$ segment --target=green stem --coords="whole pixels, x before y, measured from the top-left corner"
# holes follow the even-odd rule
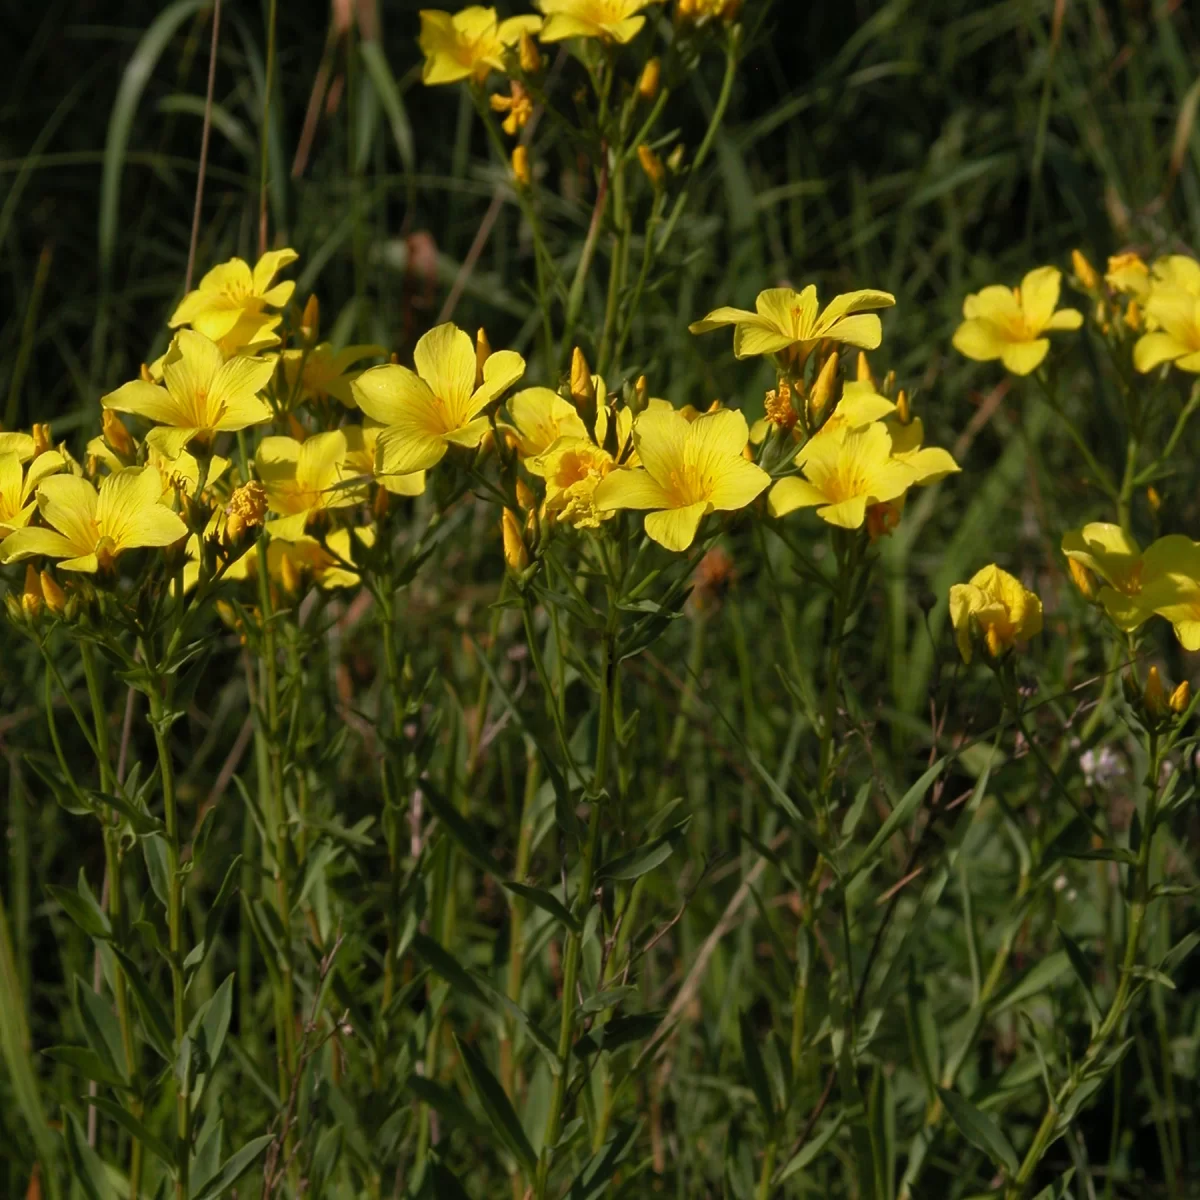
[[[1007,1190],[1008,1200],[1021,1200],[1044,1154],[1054,1140],[1060,1113],[1078,1089],[1118,1028],[1127,1011],[1149,895],[1150,853],[1157,819],[1159,755],[1158,734],[1150,733],[1149,740],[1148,798],[1141,842],[1130,888],[1132,898],[1125,948],[1118,987],[1107,1013],[1091,1040],[1085,1054],[1061,1086],[1046,1111],[1016,1176]]]
[[[274,77],[276,41],[277,0],[269,0],[267,36],[267,54],[264,85],[264,95],[260,150],[259,233],[259,256],[266,252],[268,240],[267,235],[267,199],[269,162],[271,94],[274,84]]]
[[[164,806],[164,818],[169,880],[168,901],[169,957],[172,985],[174,1038],[177,1053],[186,1036],[183,936],[183,875],[181,869],[181,849],[174,770],[167,736],[168,710],[161,689],[168,686],[165,680],[156,678],[148,691],[150,718],[157,749]],[[176,1085],[176,1200],[187,1200],[189,1193],[188,1179],[190,1152],[190,1105],[188,1091],[189,1070],[171,1072]],[[148,665],[152,660],[147,653],[142,656]]]
[[[101,791],[107,794],[113,792],[114,782],[107,710],[104,703],[92,645],[86,641],[80,641],[80,652],[93,714]],[[108,912],[114,936],[120,945],[123,939],[123,892],[120,873],[119,830],[120,818],[114,812],[112,820],[102,817],[102,831],[108,880]],[[113,987],[127,1075],[136,1084],[137,1063],[124,969],[118,960],[113,961]],[[143,1167],[143,1148],[140,1139],[132,1137],[130,1149],[129,1200],[139,1200]],[[140,1120],[142,1115],[142,1103],[138,1100],[131,1104],[131,1113]]]
[[[595,861],[599,839],[601,799],[607,780],[613,732],[613,701],[617,678],[617,664],[615,656],[615,623],[617,611],[610,594],[608,626],[603,639],[601,654],[599,723],[589,822],[578,888],[572,911],[580,928],[592,901]],[[573,931],[568,933],[563,974],[562,1009],[557,1053],[559,1067],[546,1124],[542,1151],[538,1162],[534,1194],[537,1200],[545,1200],[554,1148],[561,1133],[572,1046],[577,1015],[575,998],[582,947],[580,934]]]
[[[778,1149],[778,1142],[775,1138],[767,1144],[759,1180],[755,1195],[755,1200],[769,1200],[771,1193],[771,1183],[774,1172]]]

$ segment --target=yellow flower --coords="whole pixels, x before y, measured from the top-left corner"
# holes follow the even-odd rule
[[[493,93],[489,101],[492,111],[508,113],[502,125],[506,134],[514,137],[525,127],[533,113],[534,107],[532,97],[522,83],[515,79],[510,81],[510,92],[507,96],[502,93]]]
[[[272,360],[235,356],[227,360],[217,345],[203,334],[186,329],[178,331],[163,362],[163,386],[140,379],[132,381],[101,399],[104,407],[140,415],[161,424],[147,435],[146,442],[168,458],[175,458],[192,439],[210,440],[217,432],[240,430],[272,419],[272,410],[259,394],[273,375],[276,364]]]
[[[518,435],[518,449],[522,457],[531,458],[543,454],[561,437],[584,439],[588,436],[586,427],[574,405],[549,388],[533,387],[514,394],[506,403],[506,407],[516,427]]]
[[[1128,294],[1139,300],[1144,298],[1150,290],[1150,271],[1140,255],[1131,252],[1109,257],[1105,277],[1105,281],[1112,290],[1118,293]]]
[[[473,5],[453,14],[435,10],[421,10],[419,44],[425,58],[421,79],[427,85],[447,84],[470,78],[482,82],[492,70],[503,71],[505,50],[517,44],[523,33],[536,33],[542,26],[541,17],[521,16],[499,21],[495,9]]]
[[[886,426],[892,439],[892,454],[895,459],[909,466],[914,472],[913,486],[926,486],[940,481],[949,475],[960,471],[960,467],[948,451],[939,447],[924,447],[923,442],[923,424],[920,418],[912,418],[908,424],[902,424],[897,418],[887,420]]]
[[[581,528],[597,528],[603,521],[615,516],[615,510],[601,511],[596,506],[596,493],[600,483],[617,467],[613,456],[584,436],[569,436],[556,439],[552,446],[540,456],[526,460],[526,465],[532,474],[543,477],[546,485],[545,511],[562,521]]]
[[[1142,584],[1138,602],[1143,611],[1161,616],[1170,622],[1181,645],[1188,651],[1200,650],[1200,545],[1183,535],[1168,535],[1152,544],[1143,555]]]
[[[62,455],[54,451],[48,451],[31,460],[27,470],[23,470],[20,458],[15,452],[0,453],[0,537],[6,536],[14,530],[27,526],[37,506],[34,496],[41,481],[64,468],[67,464]]]
[[[1190,256],[1182,255],[1169,255],[1155,260],[1151,272],[1151,290],[1162,287],[1183,291],[1194,297],[1200,297],[1200,262]]]
[[[795,347],[804,356],[823,339],[869,349],[878,348],[882,338],[881,320],[872,310],[894,306],[894,296],[883,291],[861,290],[836,296],[824,309],[820,310],[815,286],[809,285],[800,294],[789,288],[766,289],[757,296],[755,313],[728,307],[718,308],[688,327],[691,333],[699,334],[732,324],[734,328],[734,354],[739,358],[776,353]]]
[[[1082,314],[1074,309],[1056,310],[1061,286],[1061,272],[1055,267],[1042,267],[1029,272],[1018,289],[995,284],[966,297],[963,307],[964,321],[955,332],[952,344],[965,356],[977,361],[1001,360],[1009,371],[1022,376],[1031,373],[1045,358],[1051,344],[1042,334],[1052,331],[1077,330],[1082,324]]]
[[[283,308],[291,298],[295,285],[292,280],[272,285],[272,280],[280,270],[299,258],[292,248],[265,253],[253,268],[238,257],[212,268],[201,280],[198,288],[187,294],[169,320],[169,327],[189,326],[218,344],[225,356],[241,351],[251,352],[279,343],[274,331],[281,319],[278,315],[267,312],[267,308]]]
[[[38,554],[63,560],[59,568],[92,573],[109,566],[122,551],[136,548],[169,546],[187,535],[187,529],[180,517],[160,503],[163,487],[157,471],[152,468],[128,468],[105,478],[98,492],[91,483],[71,475],[53,475],[42,480],[36,496],[41,517],[51,528],[27,527],[15,530],[0,545],[0,560],[12,563]]]
[[[656,0],[536,0],[537,5],[547,18],[540,34],[542,42],[558,41],[573,37],[596,37],[624,44],[632,40],[645,24],[645,17],[639,14]]]
[[[365,358],[385,356],[385,349],[374,345],[352,345],[335,351],[330,343],[321,343],[308,350],[285,350],[281,355],[291,406],[310,400],[334,398],[349,409],[355,406],[350,386],[357,373],[350,372],[351,366]]]
[[[377,475],[403,475],[430,468],[440,461],[451,444],[472,448],[478,446],[489,427],[488,418],[478,415],[524,374],[525,360],[513,351],[494,351],[483,364],[483,382],[476,388],[476,351],[469,335],[448,322],[428,332],[418,341],[414,354],[416,373],[395,363],[368,369],[351,384],[353,394],[364,413],[386,427],[378,437]]]
[[[349,476],[343,465],[347,452],[347,439],[340,430],[310,436],[302,444],[290,437],[274,436],[263,438],[255,457],[255,470],[266,491],[269,510],[283,516],[267,523],[267,530],[274,537],[293,541],[302,535],[308,522],[321,512],[358,503],[364,498],[363,488],[354,485],[342,486]]]
[[[344,462],[352,474],[376,478],[378,437],[384,427],[376,423],[368,421],[361,425],[347,426],[341,430],[346,439],[347,451]],[[381,475],[377,480],[387,491],[397,495],[414,496],[424,494],[427,474],[422,470],[404,475]]]
[[[16,431],[0,432],[0,454],[14,453],[22,463],[34,457],[36,450],[36,445],[34,437],[28,433]]]
[[[967,584],[955,584],[950,591],[950,614],[958,647],[965,663],[971,663],[974,639],[981,638],[991,658],[997,658],[1016,642],[1027,640],[1042,630],[1042,604],[1036,594],[1025,589],[1017,579],[993,564],[977,572]]]
[[[769,485],[769,475],[742,455],[749,439],[745,417],[737,410],[726,409],[700,415],[691,422],[665,402],[653,402],[634,422],[633,437],[641,466],[614,471],[603,479],[595,494],[595,507],[602,512],[614,509],[655,509],[645,517],[646,534],[669,550],[685,551],[694,540],[700,521],[709,511],[736,511],[751,503]]]
[[[881,421],[895,413],[896,407],[893,402],[875,392],[872,384],[851,381],[843,386],[842,397],[818,432],[800,452],[801,457],[818,437],[834,435],[840,431],[861,429],[875,422]],[[802,466],[803,456],[796,461]]]
[[[817,507],[817,515],[831,524],[850,529],[861,528],[869,506],[897,499],[917,480],[912,466],[893,457],[891,437],[884,425],[876,421],[857,429],[841,426],[828,433],[822,432],[803,447],[798,457],[805,478],[790,477],[779,480],[770,493],[769,508],[773,516],[781,517],[801,507]]]
[[[1190,373],[1200,373],[1200,296],[1182,288],[1166,284],[1154,286],[1144,304],[1145,317],[1153,329],[1138,339],[1134,346],[1133,359],[1136,370],[1145,373],[1166,362],[1170,362],[1180,369]]]
[[[1096,522],[1065,535],[1061,545],[1064,555],[1073,562],[1088,569],[1101,579],[1105,585],[1098,590],[1095,597],[1120,629],[1127,632],[1140,626],[1152,613],[1139,602],[1146,575],[1146,566],[1143,554],[1137,543],[1116,524]],[[1163,550],[1162,545],[1151,560],[1151,571],[1157,574]],[[1159,540],[1170,544],[1171,538]]]

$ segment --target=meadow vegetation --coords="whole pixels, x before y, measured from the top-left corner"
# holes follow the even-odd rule
[[[1200,1181],[1196,665],[1200,642],[1200,508],[1189,463],[1200,449],[1200,27],[1188,5],[1165,0],[858,0],[559,0],[424,10],[416,3],[189,0],[108,6],[51,0],[14,15],[16,55],[0,83],[0,588],[5,606],[0,708],[5,843],[0,851],[0,1195],[36,1200],[709,1198],[1190,1197]]]

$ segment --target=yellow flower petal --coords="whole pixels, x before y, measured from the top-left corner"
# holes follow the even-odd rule
[[[645,529],[648,536],[668,550],[679,552],[687,549],[693,542],[700,522],[710,507],[706,502],[700,501],[685,507],[652,512],[645,517]]]

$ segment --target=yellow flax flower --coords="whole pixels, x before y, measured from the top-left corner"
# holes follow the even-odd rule
[[[575,406],[550,388],[533,386],[514,394],[505,404],[518,433],[518,449],[522,457],[531,458],[543,454],[561,437],[586,439],[588,435],[586,427]]]
[[[1169,535],[1152,543],[1143,556],[1142,588],[1137,601],[1145,612],[1161,616],[1170,622],[1181,645],[1188,651],[1200,651],[1200,545],[1183,535]]]
[[[378,437],[383,427],[377,423],[368,421],[361,425],[345,426],[341,431],[346,438],[347,450],[344,462],[351,475],[376,477]],[[422,470],[404,475],[380,475],[377,480],[387,491],[397,495],[414,496],[423,494],[426,486],[426,472]]]
[[[1144,304],[1144,313],[1153,330],[1144,334],[1134,345],[1133,360],[1138,373],[1147,373],[1163,363],[1169,362],[1185,372],[1200,373],[1200,296],[1180,287],[1165,284],[1154,286]]]
[[[739,358],[776,353],[795,347],[804,355],[823,339],[869,349],[876,349],[883,339],[880,318],[872,311],[894,305],[896,299],[890,293],[874,290],[860,290],[836,296],[822,311],[819,305],[816,287],[810,284],[799,293],[788,287],[763,290],[756,299],[754,312],[728,307],[718,308],[688,327],[691,333],[700,334],[728,325],[734,325],[734,354]]]
[[[422,75],[425,85],[449,84],[470,78],[482,83],[491,71],[504,69],[504,52],[519,42],[523,33],[536,33],[543,23],[538,16],[519,16],[500,21],[494,8],[472,5],[454,14],[436,10],[421,10],[419,44],[425,58]]]
[[[938,482],[961,469],[949,451],[940,447],[924,446],[923,442],[924,434],[923,423],[920,418],[914,418],[906,425],[895,419],[887,420],[886,425],[892,440],[892,454],[895,459],[911,467],[914,473],[913,486],[925,486]]]
[[[966,297],[963,307],[964,321],[954,333],[953,344],[964,356],[977,361],[1001,360],[1006,369],[1017,375],[1028,375],[1044,360],[1050,345],[1046,332],[1077,330],[1082,324],[1082,313],[1073,309],[1057,309],[1061,286],[1061,272],[1055,267],[1041,267],[1028,272],[1017,289],[994,284]]]
[[[186,329],[178,331],[163,362],[163,386],[140,379],[132,381],[101,399],[105,407],[142,416],[161,424],[147,435],[146,442],[167,458],[175,458],[192,439],[207,441],[220,431],[237,431],[272,419],[272,410],[260,393],[274,373],[275,361],[235,355],[227,360],[217,345],[205,335]]]
[[[1119,629],[1128,632],[1140,626],[1152,613],[1140,602],[1143,585],[1148,577],[1159,574],[1176,541],[1190,544],[1190,539],[1173,537],[1161,539],[1147,569],[1146,559],[1137,543],[1116,524],[1096,522],[1065,535],[1060,546],[1066,557],[1093,572],[1104,583],[1095,596]]]
[[[128,468],[105,478],[98,492],[89,481],[70,475],[53,475],[42,480],[36,496],[41,517],[50,528],[30,526],[13,531],[0,545],[0,562],[12,562],[38,555],[61,559],[60,569],[93,573],[108,568],[121,552],[135,548],[168,546],[185,537],[188,530],[179,516],[160,503],[163,491],[162,480],[154,468]]]
[[[330,343],[321,343],[306,351],[296,349],[283,351],[281,358],[292,407],[309,400],[334,398],[347,408],[355,407],[350,385],[357,374],[350,369],[365,358],[386,356],[386,351],[377,345],[352,345],[336,351]]]
[[[5,536],[17,529],[27,526],[37,507],[35,495],[40,482],[66,467],[66,460],[57,451],[47,451],[32,459],[27,469],[23,469],[21,460],[15,452],[0,453],[0,538]]]
[[[366,415],[386,427],[378,437],[377,475],[403,475],[430,468],[440,461],[451,444],[472,448],[478,446],[490,424],[480,413],[523,376],[525,359],[511,350],[490,353],[482,367],[482,382],[476,387],[476,352],[470,336],[449,322],[429,331],[418,341],[414,354],[416,372],[392,363],[368,369],[350,385],[359,406]]]
[[[37,450],[37,445],[32,434],[18,431],[0,432],[0,454],[15,454],[20,462],[25,462],[34,457]]]
[[[640,15],[654,0],[536,0],[537,5],[547,18],[539,36],[543,42],[552,42],[574,37],[594,37],[625,44],[632,40],[645,24],[645,15]]]
[[[814,438],[799,452],[804,478],[790,477],[779,480],[770,492],[769,509],[773,516],[782,517],[801,507],[817,507],[817,516],[831,524],[850,529],[860,528],[864,522],[868,507],[898,499],[917,479],[913,467],[893,457],[891,437],[884,425],[876,421],[858,429],[842,427]]]
[[[1109,257],[1104,281],[1114,292],[1130,295],[1141,301],[1148,294],[1151,284],[1149,268],[1140,255],[1132,251],[1118,255]]]
[[[724,409],[700,415],[690,422],[668,404],[652,402],[633,424],[633,438],[641,466],[614,471],[602,480],[595,494],[596,509],[655,509],[645,517],[646,534],[669,550],[684,551],[691,545],[703,516],[712,511],[733,511],[745,507],[764,491],[770,482],[768,474],[743,456],[750,436],[744,416],[737,410]]]
[[[597,528],[603,521],[615,516],[615,509],[601,510],[595,505],[598,486],[617,466],[613,456],[584,436],[560,437],[540,456],[525,461],[530,473],[543,477],[546,487],[545,512],[564,522],[582,528]]]
[[[277,344],[279,339],[274,331],[282,319],[266,309],[284,307],[291,298],[296,284],[292,281],[271,284],[277,272],[299,259],[292,248],[265,253],[252,269],[244,260],[236,257],[213,268],[201,279],[199,287],[186,295],[169,320],[169,327],[189,326],[218,344],[225,355],[260,349]]]
[[[1037,595],[1023,587],[1017,579],[994,564],[982,569],[973,576],[969,583],[952,585],[949,604],[951,620],[956,636],[956,641],[964,662],[971,663],[975,638],[981,639],[991,657],[997,658],[1016,643],[1026,641],[1041,631],[1043,619],[1042,604]]]
[[[350,477],[344,465],[348,449],[346,436],[339,430],[312,435],[301,443],[290,437],[272,436],[264,438],[258,448],[255,459],[255,472],[266,490],[269,510],[282,516],[268,523],[266,527],[271,536],[286,540],[294,540],[302,535],[309,521],[323,511],[353,505],[365,498],[362,486],[344,483]]]

